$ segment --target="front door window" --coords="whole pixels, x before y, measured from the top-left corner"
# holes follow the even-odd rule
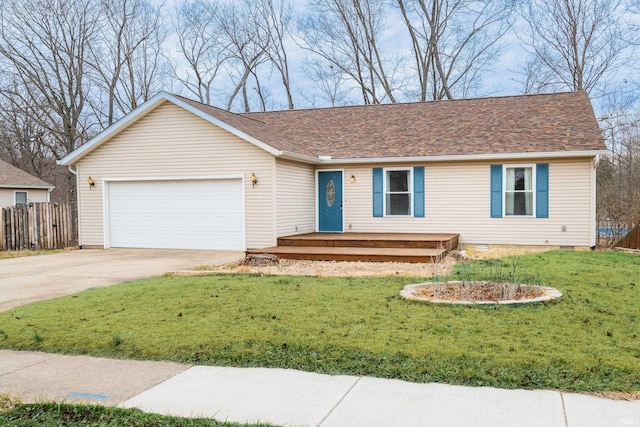
[[[329,180],[326,187],[326,199],[328,207],[333,207],[336,197],[336,191],[335,184],[333,180],[334,179],[329,179]]]

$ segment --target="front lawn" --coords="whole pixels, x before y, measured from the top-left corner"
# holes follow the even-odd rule
[[[0,347],[127,358],[166,360],[199,364],[293,368],[324,373],[365,375],[414,381],[519,388],[538,388],[577,391],[640,391],[640,256],[609,252],[578,252],[558,251],[501,260],[501,264],[465,263],[455,266],[459,275],[481,278],[485,271],[512,271],[564,292],[564,297],[556,302],[518,307],[500,306],[473,307],[410,303],[397,296],[403,285],[426,279],[388,278],[326,278],[221,274],[202,277],[162,277],[93,290],[0,313]]]

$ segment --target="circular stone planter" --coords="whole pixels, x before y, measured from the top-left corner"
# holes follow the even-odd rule
[[[428,282],[417,284],[410,284],[405,286],[400,292],[400,296],[408,300],[421,301],[427,301],[432,303],[447,304],[507,304],[511,305],[516,304],[523,304],[547,301],[560,298],[563,294],[555,288],[549,287],[525,285],[517,285],[501,283],[494,283],[480,282],[472,283],[466,282],[453,281],[441,283]],[[501,287],[506,286],[534,288],[539,295],[530,298],[512,299],[486,300],[473,300],[460,298],[440,299],[433,296],[428,296],[426,291],[432,289],[436,286],[444,286],[442,285],[455,287],[462,286],[483,286],[492,285]]]

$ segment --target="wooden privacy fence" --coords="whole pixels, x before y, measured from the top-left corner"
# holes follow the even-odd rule
[[[615,244],[615,247],[629,248],[632,249],[640,249],[640,225],[637,225],[631,229],[627,235]]]
[[[2,209],[0,233],[0,250],[24,250],[61,249],[67,247],[73,247],[78,245],[77,215],[76,206],[68,203],[30,203]]]

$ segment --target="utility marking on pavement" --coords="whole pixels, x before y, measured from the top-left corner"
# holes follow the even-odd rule
[[[66,396],[71,397],[84,397],[100,399],[107,399],[109,395],[96,394],[84,392],[71,392]]]

